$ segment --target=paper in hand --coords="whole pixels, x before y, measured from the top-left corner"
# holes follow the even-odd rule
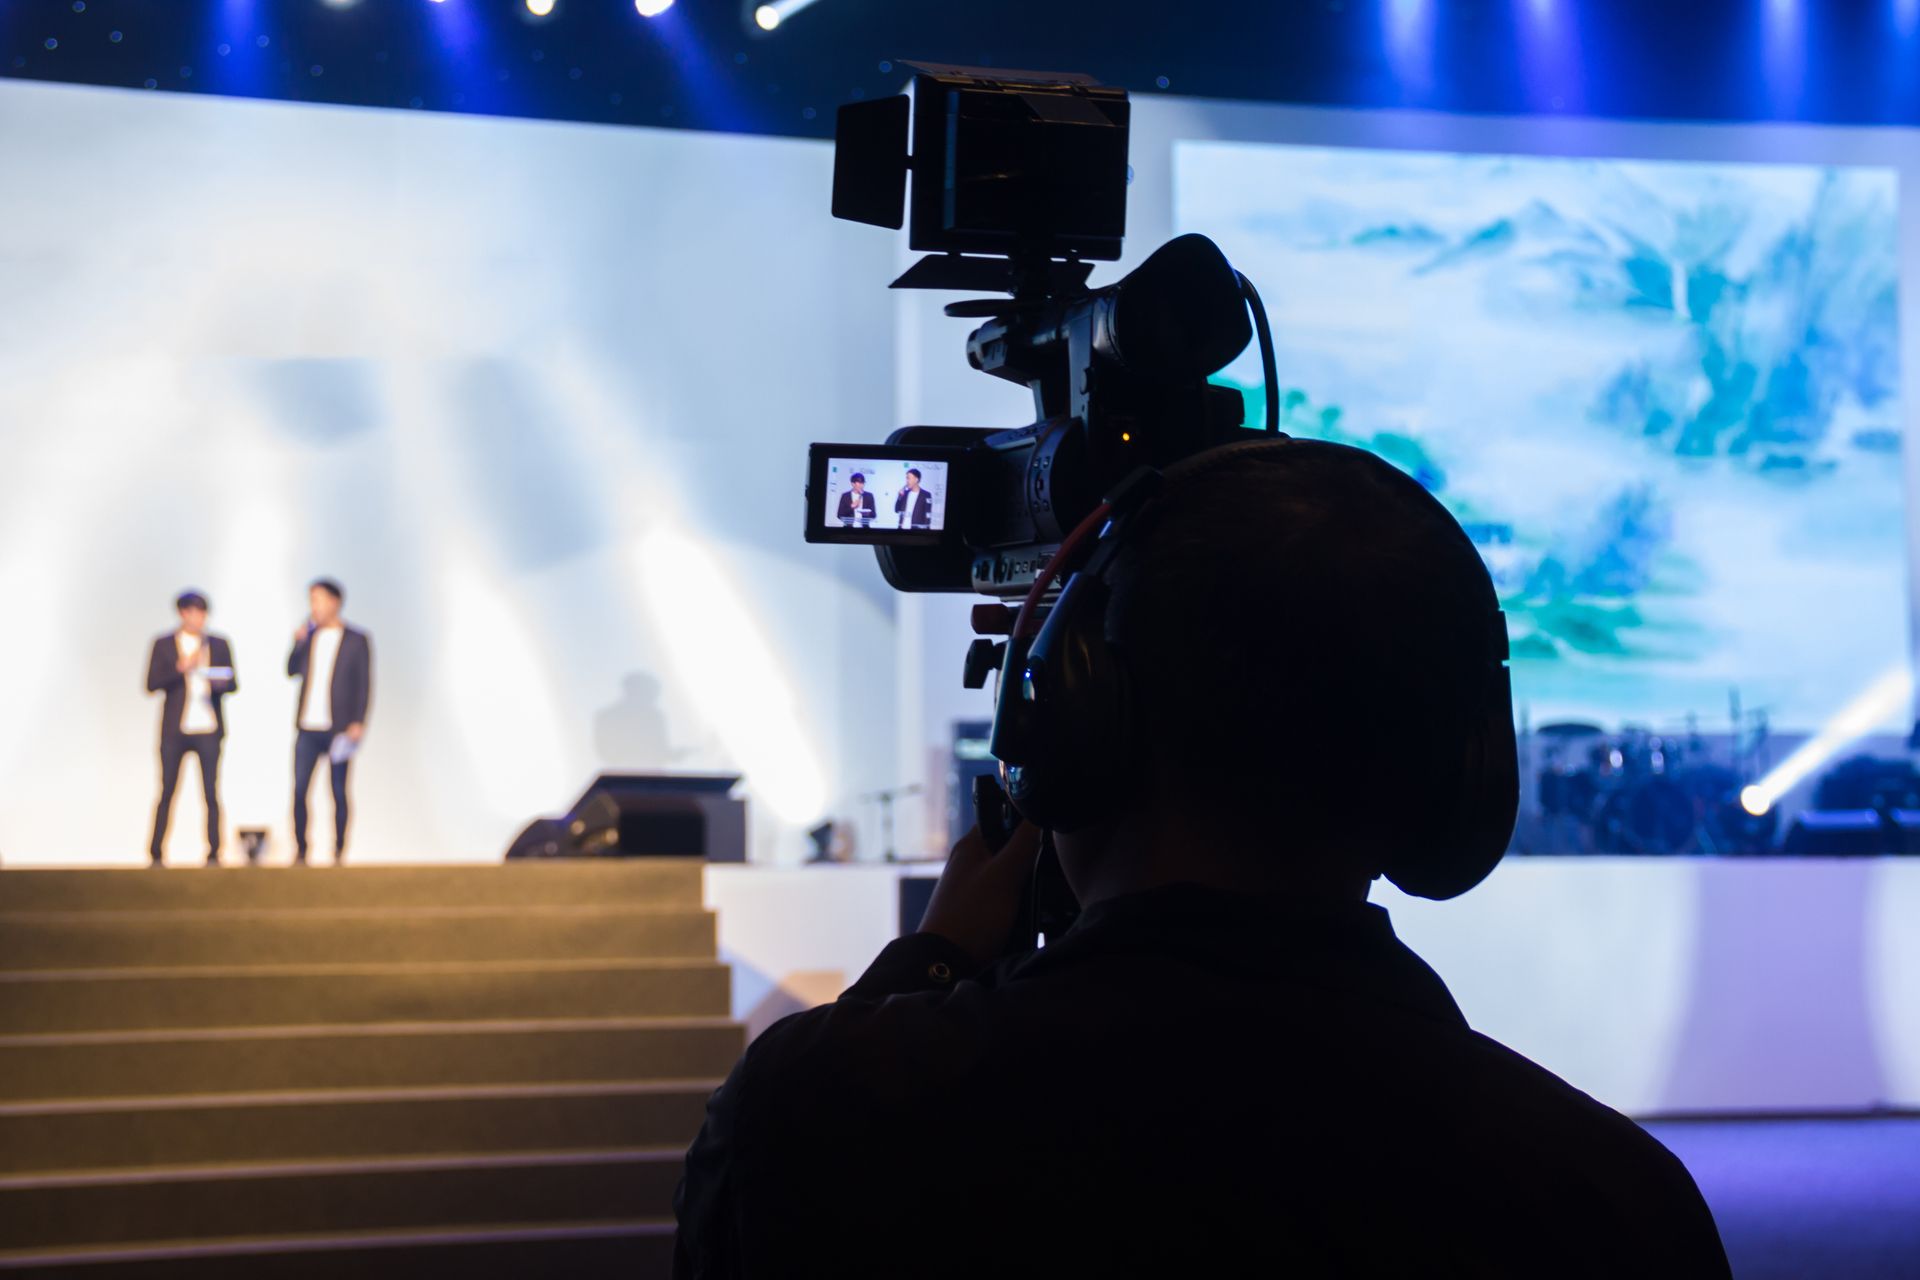
[[[330,760],[335,764],[343,763],[351,759],[358,749],[359,742],[343,733],[334,736],[329,752]]]

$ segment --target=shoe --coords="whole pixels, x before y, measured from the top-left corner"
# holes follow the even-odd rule
[[[207,857],[205,865],[208,867],[217,868],[222,865],[219,856],[217,852],[210,852]]]

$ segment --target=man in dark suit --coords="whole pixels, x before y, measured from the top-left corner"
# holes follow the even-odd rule
[[[343,861],[349,817],[347,779],[351,759],[363,737],[371,698],[372,666],[370,639],[364,631],[347,625],[341,617],[344,590],[335,580],[317,579],[309,588],[310,617],[296,630],[287,665],[288,675],[302,681],[296,716],[293,816],[297,863],[306,863],[308,846],[307,795],[315,768],[323,757],[329,760],[335,821],[335,862]]]
[[[164,693],[160,730],[161,791],[156,808],[150,843],[151,865],[160,867],[173,799],[183,761],[190,753],[198,758],[207,818],[207,866],[217,865],[221,836],[221,820],[217,786],[219,759],[224,732],[223,699],[238,688],[229,640],[205,632],[210,607],[204,594],[189,590],[175,600],[181,624],[177,630],[156,638],[151,647],[146,691]]]
[[[898,527],[925,530],[931,527],[932,502],[930,493],[921,487],[922,474],[917,468],[909,468],[906,473],[906,482],[896,498],[895,511],[898,517]]]
[[[872,524],[876,516],[876,505],[874,496],[864,490],[865,479],[863,474],[855,472],[851,477],[849,490],[842,493],[838,504],[837,517],[843,526],[865,528]]]

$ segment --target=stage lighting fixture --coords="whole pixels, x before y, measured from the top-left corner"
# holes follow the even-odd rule
[[[1741,791],[1739,798],[1742,808],[1755,817],[1767,813],[1781,797],[1847,746],[1875,729],[1910,705],[1914,689],[1913,674],[1904,664],[1884,673],[1761,779]]]
[[[753,22],[762,32],[771,32],[777,29],[788,19],[802,10],[811,6],[817,0],[772,0],[753,8]]]
[[[656,17],[664,13],[671,8],[674,0],[635,0],[636,11],[642,16],[648,18]]]
[[[342,10],[354,7],[358,4],[359,0],[322,0],[326,7],[338,10]]]
[[[527,10],[535,17],[547,17],[553,13],[555,6],[555,0],[525,0]]]

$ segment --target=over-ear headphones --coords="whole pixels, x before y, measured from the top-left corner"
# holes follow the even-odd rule
[[[1283,458],[1288,449],[1343,447],[1268,438],[1213,449],[1177,465],[1165,477],[1145,468],[1128,477],[1065,541],[1023,606],[1007,645],[997,696],[990,751],[1001,763],[1007,794],[1024,818],[1052,830],[1070,831],[1112,816],[1128,795],[1130,769],[1145,755],[1132,680],[1113,633],[1111,569],[1163,484],[1179,483],[1188,468]],[[1505,623],[1487,579],[1487,647],[1476,711],[1466,731],[1434,744],[1420,767],[1434,771],[1423,827],[1429,837],[1386,853],[1383,873],[1404,891],[1431,899],[1457,896],[1482,880],[1503,857],[1518,811],[1518,775]],[[1033,627],[1038,602],[1056,574],[1072,573],[1043,624]]]

